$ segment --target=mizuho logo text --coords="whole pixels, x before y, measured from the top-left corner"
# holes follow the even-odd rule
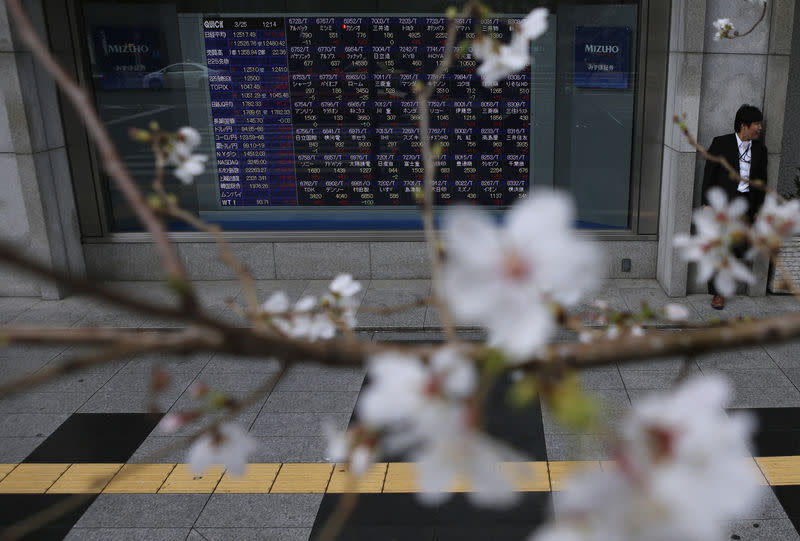
[[[150,49],[149,45],[143,44],[126,43],[124,44],[105,44],[106,54],[145,54],[150,52]]]
[[[584,51],[587,53],[598,54],[607,53],[615,54],[620,52],[620,49],[618,45],[607,45],[585,44]]]

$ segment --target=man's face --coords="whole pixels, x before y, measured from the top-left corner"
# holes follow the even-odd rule
[[[755,139],[759,139],[762,129],[762,121],[758,121],[750,124],[751,125],[742,124],[741,127],[739,136],[742,141],[746,141]]]

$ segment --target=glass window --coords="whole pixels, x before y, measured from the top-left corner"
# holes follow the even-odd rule
[[[206,173],[187,187],[169,175],[168,189],[178,195],[181,205],[228,229],[271,230],[420,229],[415,197],[423,179],[413,84],[431,74],[443,54],[448,19],[417,2],[343,6],[265,13],[224,12],[215,2],[157,3],[144,11],[139,4],[84,4],[84,13],[97,105],[135,178],[146,189],[155,174],[149,148],[130,141],[127,130],[157,121],[167,131],[189,124],[199,129],[204,141],[199,151],[209,156]],[[637,4],[560,5],[551,16],[549,32],[531,45],[532,67],[489,88],[482,86],[471,54],[462,55],[436,90],[430,104],[431,138],[440,150],[435,187],[437,210],[458,202],[502,209],[536,189],[566,188],[577,199],[579,227],[623,230],[630,225],[631,156],[634,115]],[[503,13],[483,23],[483,30],[507,42],[514,24],[530,8],[506,1]],[[119,193],[109,185],[110,226],[115,231],[138,230],[138,224]],[[459,41],[474,35],[473,21],[463,19],[458,27]]]

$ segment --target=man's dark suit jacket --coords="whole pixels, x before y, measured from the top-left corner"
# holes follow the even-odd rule
[[[736,197],[743,197],[747,199],[749,204],[747,215],[752,224],[755,214],[764,202],[765,194],[763,189],[751,187],[749,192],[745,193],[738,192],[738,181],[731,179],[728,173],[720,164],[707,159],[705,167],[702,189],[702,201],[704,205],[708,204],[706,192],[711,188],[717,185],[724,190],[730,200]],[[716,137],[708,149],[709,154],[723,156],[734,169],[739,173],[739,151],[735,133]],[[752,140],[750,172],[749,179],[754,180],[759,179],[766,182],[767,172],[767,150],[764,144],[757,140]]]

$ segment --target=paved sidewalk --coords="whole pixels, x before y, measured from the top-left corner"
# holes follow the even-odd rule
[[[153,460],[153,454],[185,440],[199,422],[176,434],[166,435],[154,428],[161,414],[197,405],[188,388],[197,380],[237,397],[244,396],[276,372],[277,364],[267,359],[241,359],[202,353],[185,356],[154,355],[112,362],[54,381],[23,395],[0,399],[0,463],[78,464],[83,463],[186,463],[185,451],[179,450]],[[65,528],[71,539],[178,539],[196,541],[216,539],[307,539],[329,505],[329,494],[291,494],[149,493],[95,495]],[[343,429],[349,424],[365,374],[361,368],[333,368],[300,363],[287,371],[272,392],[241,413],[238,420],[259,442],[251,461],[258,463],[319,463],[325,460],[326,446],[321,427],[324,422]],[[762,431],[754,456],[800,455],[800,424],[789,426],[783,421],[800,417],[800,342],[699,357],[690,364],[693,374],[723,373],[733,381],[736,393],[731,407],[751,409],[762,419]],[[429,280],[372,280],[361,293],[358,331],[365,339],[435,341],[441,337],[434,308],[422,306],[386,317],[367,310],[411,303],[429,296]],[[800,309],[800,304],[789,296],[735,297],[722,312],[710,309],[708,294],[670,300],[654,280],[606,280],[597,296],[619,310],[638,310],[643,300],[656,309],[671,301],[686,304],[693,320],[774,315]],[[78,295],[57,302],[28,298],[0,298],[0,325],[105,326],[132,328],[161,328],[175,324],[125,313]],[[604,367],[582,373],[585,386],[603,400],[605,418],[612,424],[648,392],[669,387],[681,369],[682,359]],[[611,457],[600,435],[571,432],[556,424],[547,410],[534,409],[527,418],[499,423],[513,438],[532,431],[534,438],[517,440],[532,461],[604,460]],[[782,499],[790,486],[765,491],[761,507],[744,523],[731,525],[731,533],[746,539],[799,539]],[[79,348],[58,346],[11,346],[0,348],[0,378],[4,381],[67,361]],[[234,282],[198,282],[198,290],[204,307],[232,322],[244,324],[227,306],[228,299],[243,301],[240,286]],[[304,280],[282,281],[258,281],[262,301],[274,291],[285,290],[292,299],[322,292],[328,282]],[[0,527],[19,519],[23,501],[28,511],[58,495],[43,494],[27,496],[0,493],[0,507],[11,506],[0,515]],[[142,298],[172,303],[174,296],[154,282],[116,282],[109,285]],[[158,364],[172,374],[169,386],[155,400],[160,415],[150,416],[149,373]],[[373,539],[394,538],[371,523]],[[392,495],[392,505],[406,506],[400,495]],[[535,505],[549,506],[549,493]],[[467,337],[481,335],[469,330]]]

